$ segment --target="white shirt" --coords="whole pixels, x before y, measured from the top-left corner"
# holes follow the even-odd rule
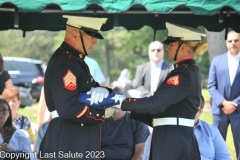
[[[88,56],[86,56],[84,60],[87,64],[89,68],[91,74],[95,81],[99,83],[100,84],[104,83],[106,81],[101,69],[98,63],[96,63],[98,62]]]
[[[157,89],[160,75],[163,62],[163,60],[162,60],[156,64],[155,63],[151,61],[150,64],[151,62],[151,86],[150,90],[152,94],[153,96],[153,94],[156,90]]]
[[[235,78],[236,73],[239,65],[240,57],[240,53],[239,53],[235,56],[234,57],[228,52],[227,56],[228,58],[228,67],[229,71],[230,83],[231,87],[233,83],[233,82]]]

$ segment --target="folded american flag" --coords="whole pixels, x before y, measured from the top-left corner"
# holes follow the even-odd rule
[[[91,94],[81,93],[80,92],[78,99],[78,101],[87,105],[93,107],[100,109],[103,109],[108,108],[115,105],[120,104],[120,101],[122,101],[123,94],[119,93],[110,93],[107,98],[104,98],[103,102],[99,103],[96,104],[96,103],[91,102]]]

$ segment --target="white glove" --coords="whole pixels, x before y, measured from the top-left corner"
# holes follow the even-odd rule
[[[97,104],[98,102],[102,102],[105,97],[106,99],[109,94],[109,92],[106,88],[100,87],[95,87],[97,88],[92,88],[91,90],[87,92],[87,94],[91,94],[91,101],[92,103],[96,103]]]
[[[105,110],[105,118],[108,118],[114,113],[115,109],[116,108],[110,107],[106,109]]]
[[[142,92],[136,89],[131,89],[129,90],[124,92],[124,95],[128,98],[143,98],[143,96]]]
[[[122,94],[117,96],[119,96],[118,100],[119,99],[120,104],[113,106],[113,107],[121,109],[121,105],[123,100],[127,98],[142,98],[143,97],[142,92],[135,89],[131,89],[131,90],[126,91]]]

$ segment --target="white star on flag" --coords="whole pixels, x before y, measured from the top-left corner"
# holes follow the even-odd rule
[[[115,100],[115,104],[117,101],[120,101],[120,96],[116,94],[115,95],[115,96],[111,98],[111,99]]]

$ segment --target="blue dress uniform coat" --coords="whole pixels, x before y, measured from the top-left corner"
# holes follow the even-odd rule
[[[131,118],[138,120],[145,123],[150,126],[153,126],[153,118],[166,118],[173,117],[191,119],[193,120],[198,110],[198,107],[200,103],[201,87],[200,83],[199,70],[196,66],[194,60],[186,60],[174,65],[174,70],[170,72],[164,82],[159,86],[154,95],[148,98],[136,99],[130,98],[123,101],[122,104],[121,109],[127,111],[131,111]],[[200,160],[200,154],[197,141],[194,135],[193,127],[178,125],[162,125],[160,126],[155,126],[153,129],[153,134],[151,146],[150,157],[151,160]]]
[[[105,119],[105,115],[104,110],[100,109],[92,108],[78,101],[78,97],[79,93],[84,93],[88,91],[93,87],[98,87],[99,85],[91,76],[87,65],[84,61],[85,55],[76,50],[64,41],[61,46],[55,51],[50,60],[46,71],[45,78],[44,87],[46,103],[49,111],[51,112],[56,110],[59,116],[59,117],[52,119],[41,143],[38,155],[39,159],[63,159],[61,158],[70,159],[99,159],[104,157],[104,153],[101,152],[100,135],[100,125]]]

